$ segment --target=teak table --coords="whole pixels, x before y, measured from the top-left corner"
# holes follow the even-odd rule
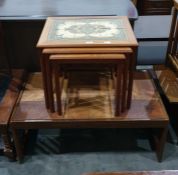
[[[157,132],[153,132],[158,160],[161,161],[167,134],[169,120],[163,104],[158,92],[156,90],[152,81],[146,72],[136,72],[134,75],[133,89],[132,104],[130,110],[123,113],[119,117],[115,117],[113,110],[113,92],[111,78],[108,82],[108,76],[101,74],[95,76],[97,80],[99,79],[100,84],[93,84],[93,87],[82,87],[81,85],[79,91],[75,91],[76,87],[77,75],[75,77],[71,77],[71,81],[70,90],[67,95],[63,97],[63,102],[67,102],[66,112],[64,116],[61,116],[56,113],[50,113],[45,107],[44,95],[43,90],[41,73],[33,74],[30,76],[24,91],[22,94],[11,118],[10,125],[12,129],[15,146],[16,147],[17,157],[20,161],[23,159],[23,143],[19,138],[20,136],[18,131],[22,129],[28,130],[29,129],[54,128],[146,128]],[[89,90],[93,88],[93,92]],[[98,90],[98,86],[101,88]],[[76,100],[77,97],[80,100]]]
[[[41,66],[43,75],[44,83],[44,87],[46,107],[52,112],[55,111],[54,107],[54,103],[52,81],[52,73],[54,73],[57,80],[59,75],[58,71],[53,70],[56,65],[81,63],[82,64],[115,64],[116,68],[116,75],[115,102],[116,100],[115,115],[118,116],[126,109],[125,101],[127,101],[127,108],[129,108],[131,103],[131,99],[133,79],[133,75],[134,61],[136,54],[137,47],[138,45],[131,27],[127,17],[106,16],[102,17],[60,17],[56,18],[54,17],[48,18],[41,35],[38,43],[37,47],[41,49]],[[61,88],[59,84],[60,81],[55,81],[55,85],[57,100],[58,114],[62,116],[61,105],[61,94],[60,90]]]

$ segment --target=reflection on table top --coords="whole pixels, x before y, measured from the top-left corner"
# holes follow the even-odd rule
[[[90,15],[88,16],[98,15],[111,16],[109,15],[123,16],[127,16],[131,19],[136,19],[138,15],[135,7],[131,1],[129,0],[52,0],[54,1],[48,0],[29,0],[31,1],[25,0],[1,0],[0,3],[0,20],[43,20],[47,18],[49,16],[67,16]]]
[[[64,82],[64,88],[71,86],[67,90],[63,90],[62,97],[62,102],[65,112],[63,116],[60,116],[55,113],[50,113],[45,109],[43,88],[42,87],[42,77],[40,73],[35,73],[29,76],[29,80],[26,85],[25,91],[23,93],[20,101],[16,108],[15,112],[11,119],[11,123],[15,125],[17,124],[20,125],[26,123],[31,123],[27,127],[32,127],[40,122],[40,124],[48,122],[47,127],[50,127],[50,124],[57,123],[62,127],[68,125],[82,127],[109,127],[110,125],[120,127],[118,126],[137,127],[155,127],[168,125],[167,124],[169,120],[167,114],[161,101],[161,99],[152,82],[150,78],[146,72],[139,72],[134,75],[134,80],[132,102],[131,108],[118,117],[114,117],[114,97],[113,84],[108,78],[109,74],[97,73],[95,72],[87,76],[85,72],[85,78],[78,80],[78,76],[82,73],[80,71],[78,75],[77,73],[69,75],[70,83]],[[95,78],[91,80],[91,76]],[[97,125],[93,125],[94,122]],[[134,125],[130,124],[133,123]]]

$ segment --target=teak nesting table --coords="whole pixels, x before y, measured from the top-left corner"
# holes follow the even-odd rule
[[[60,128],[148,128],[154,130],[156,150],[158,160],[161,161],[167,134],[169,120],[159,95],[155,88],[153,83],[146,72],[134,72],[134,60],[136,56],[137,43],[127,17],[63,17],[57,18],[50,17],[47,21],[37,46],[40,50],[41,54],[41,63],[42,73],[34,74],[30,76],[25,89],[20,98],[12,116],[10,124],[12,131],[18,159],[23,160],[23,144],[19,138],[18,130],[23,129]],[[93,71],[92,67],[96,64],[100,65],[102,70]],[[70,71],[65,75],[69,65],[74,65],[75,71]],[[111,69],[103,70],[103,65],[112,64]],[[57,110],[56,112],[53,93],[56,92]],[[78,63],[82,67],[75,69]]]
[[[59,65],[68,64],[84,64],[82,65],[91,64],[90,65],[100,64],[102,68],[102,64],[111,64],[115,66],[114,73],[116,81],[115,92],[115,115],[118,116],[123,112],[130,107],[131,102],[133,78],[133,74],[134,62],[138,45],[127,17],[108,17],[54,17],[48,18],[38,43],[37,47],[41,49],[41,66],[43,75],[46,107],[52,112],[55,112],[54,102],[52,77],[53,73],[55,77],[55,88],[58,114],[63,115],[61,104],[61,86],[59,79],[62,73],[59,69]]]

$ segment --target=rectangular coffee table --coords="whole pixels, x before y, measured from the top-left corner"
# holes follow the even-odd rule
[[[25,89],[20,98],[12,117],[11,118],[10,125],[12,129],[15,145],[17,153],[17,157],[20,161],[23,160],[23,143],[20,141],[18,131],[22,129],[29,130],[27,129],[56,128],[143,128],[156,129],[157,131],[154,135],[158,160],[161,161],[167,134],[167,131],[169,120],[163,104],[159,95],[154,86],[152,81],[146,72],[135,72],[134,77],[132,103],[131,107],[127,112],[122,113],[120,117],[115,117],[113,110],[113,91],[111,79],[108,79],[107,75],[100,74],[96,76],[97,81],[88,79],[85,77],[86,82],[91,81],[94,85],[87,87],[85,83],[83,87],[79,80],[74,78],[78,75],[71,74],[69,78],[71,78],[70,85],[66,85],[68,90],[64,90],[62,97],[63,106],[66,110],[65,116],[60,116],[56,113],[49,113],[45,107],[41,73],[33,74],[30,76]],[[75,91],[77,87],[79,91]],[[99,82],[99,85],[94,83]]]

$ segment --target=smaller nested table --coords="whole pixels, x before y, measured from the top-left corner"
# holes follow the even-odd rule
[[[41,66],[43,75],[44,83],[44,87],[46,107],[52,112],[55,111],[54,107],[54,103],[52,81],[52,72],[57,77],[58,72],[54,70],[54,66],[51,66],[51,64],[57,64],[61,65],[65,63],[70,64],[79,63],[84,64],[88,63],[93,64],[113,64],[117,67],[115,75],[116,75],[116,86],[115,90],[116,96],[115,115],[118,116],[125,110],[130,107],[131,101],[132,91],[133,77],[134,59],[138,45],[131,27],[127,17],[106,16],[102,17],[63,17],[53,18],[55,17],[48,18],[38,43],[37,47],[41,49]],[[57,98],[58,114],[62,115],[61,107],[60,91],[57,90],[61,88],[55,82],[55,86]],[[62,56],[54,56],[57,54],[62,54]],[[121,55],[117,56],[120,54],[124,54],[121,60]],[[119,94],[123,94],[123,99]],[[125,100],[127,101],[127,105],[125,105]],[[62,60],[61,57],[66,58]],[[121,83],[119,82],[123,79]]]

